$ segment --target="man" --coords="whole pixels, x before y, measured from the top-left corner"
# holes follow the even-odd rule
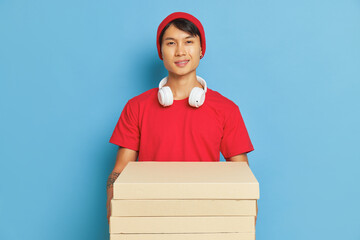
[[[123,110],[109,142],[119,146],[114,168],[108,179],[107,188],[107,200],[108,220],[110,215],[110,201],[113,196],[113,183],[129,161],[158,161],[220,161],[220,151],[227,161],[239,161],[248,162],[247,153],[254,150],[238,107],[235,103],[213,90],[207,87],[205,80],[196,75],[196,69],[205,53],[206,45],[204,29],[200,21],[193,16],[183,12],[175,12],[166,17],[159,25],[157,33],[157,46],[159,56],[168,72],[168,76],[161,80],[158,88],[151,89],[129,100]]]

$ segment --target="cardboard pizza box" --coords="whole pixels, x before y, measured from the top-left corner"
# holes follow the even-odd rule
[[[110,240],[255,240],[255,233],[202,233],[198,234],[190,233],[183,234],[110,234]]]
[[[243,162],[167,162],[144,161],[140,162],[129,162],[117,179],[114,183],[114,199],[243,199],[248,200],[255,199],[259,199],[259,186],[258,182],[247,164]]]
[[[127,199],[111,199],[111,216],[256,216],[256,208],[257,200],[244,200],[224,199],[226,200],[218,199],[173,199],[167,200],[163,199],[157,200],[159,199],[137,199],[133,200]]]
[[[160,234],[167,233],[211,233],[232,232],[255,233],[255,216],[224,216],[226,217],[217,216],[197,217],[199,216],[181,217],[115,217],[111,216],[110,219],[110,229],[109,227],[110,234],[119,233],[156,233]]]

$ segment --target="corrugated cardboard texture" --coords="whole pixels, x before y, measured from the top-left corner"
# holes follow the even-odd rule
[[[110,216],[110,233],[210,233],[233,232],[242,232],[255,233],[255,216],[237,216],[215,217],[142,217],[114,217]]]
[[[255,233],[217,233],[203,234],[205,233],[195,234],[187,233],[185,234],[110,234],[110,240],[255,240]]]
[[[183,200],[124,200],[112,199],[111,204],[112,216],[256,216],[256,200],[208,200],[210,199],[192,200],[189,199]]]
[[[246,163],[240,162],[158,162],[152,161],[150,162],[129,162],[117,179],[114,184],[114,199],[259,199],[259,185],[255,177]]]

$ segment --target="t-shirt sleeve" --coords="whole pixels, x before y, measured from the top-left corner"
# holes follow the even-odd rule
[[[225,120],[222,140],[221,138],[220,150],[225,159],[239,154],[246,153],[254,150],[254,149],[249,136],[238,106],[236,105],[231,111]]]
[[[137,151],[139,150],[140,134],[138,122],[138,113],[136,105],[132,101],[128,101],[124,107],[119,119],[116,125],[112,135],[109,142],[117,145]]]

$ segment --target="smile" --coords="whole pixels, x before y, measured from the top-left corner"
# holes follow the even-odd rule
[[[188,60],[184,60],[186,61],[181,61],[175,62],[176,65],[180,67],[186,66],[186,64],[190,61]]]

